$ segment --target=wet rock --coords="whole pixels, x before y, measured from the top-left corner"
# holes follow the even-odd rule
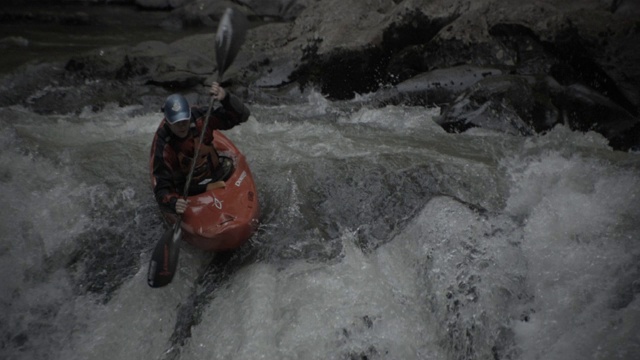
[[[609,75],[604,65],[599,64],[596,55],[597,49],[592,45],[585,43],[589,40],[583,38],[577,33],[575,29],[568,29],[559,33],[556,41],[552,44],[546,45],[550,52],[557,56],[558,60],[549,70],[549,74],[551,75],[563,85],[570,85],[575,83],[579,83],[589,87],[608,97],[615,102],[629,111],[637,112],[638,100],[627,96],[633,94],[625,94],[619,87],[617,82],[613,77]]]
[[[548,130],[557,124],[562,123],[577,131],[596,131],[607,137],[613,149],[627,151],[640,142],[640,119],[613,101],[595,90],[579,84],[563,86],[550,77],[540,79],[532,77],[510,75],[491,77],[481,80],[453,102],[443,113],[438,122],[448,132],[463,132],[473,127],[479,127],[516,135],[531,135]]]
[[[398,92],[403,98],[405,103],[425,105],[438,105],[444,103],[449,103],[465,90],[486,77],[491,76],[501,75],[502,71],[495,68],[485,68],[467,65],[460,66],[443,69],[438,69],[425,73],[419,75],[398,84],[396,88]]]
[[[116,47],[93,51],[75,56],[63,64],[33,66],[29,70],[6,76],[1,82],[3,91],[0,97],[0,105],[22,104],[40,113],[61,113],[76,112],[87,106],[94,108],[100,108],[109,102],[124,105],[135,103],[142,97],[150,95],[159,96],[178,91],[192,91],[204,93],[205,83],[210,83],[215,69],[213,42],[214,34],[205,34],[188,37],[169,44],[158,41],[143,42],[133,47]]]
[[[583,131],[595,131],[600,133],[608,139],[613,149],[627,151],[640,143],[640,119],[607,97],[592,89],[580,84],[575,84],[565,88],[562,92],[555,97],[554,101],[563,115],[562,121],[574,130]]]
[[[550,70],[559,60],[547,50],[547,46],[531,28],[519,24],[499,23],[489,28],[489,33],[496,42],[500,44],[500,48],[496,53],[496,58],[509,58],[508,63],[505,63],[514,73],[524,75],[548,74]]]
[[[368,46],[355,43],[345,47],[339,46],[329,51],[325,42],[335,43],[343,40],[324,37],[311,37],[303,45],[298,68],[290,75],[290,79],[297,82],[303,87],[308,85],[317,87],[331,99],[352,99],[355,95],[373,92],[389,84],[393,85],[414,75],[425,71],[426,67],[419,58],[419,44],[427,42],[451,19],[447,18],[429,18],[419,11],[411,10],[398,15],[397,22],[390,21],[390,16],[381,17],[381,24],[366,24],[371,33],[365,33],[360,37],[353,37],[359,42],[369,42]],[[407,63],[411,63],[411,67],[404,67]]]
[[[357,94],[376,93],[380,104],[438,105],[445,109],[440,121],[449,131],[463,131],[470,126],[480,126],[521,135],[543,132],[558,122],[577,130],[595,130],[608,137],[615,149],[625,149],[637,142],[637,121],[640,105],[640,27],[637,20],[638,2],[619,0],[614,1],[586,0],[579,3],[567,0],[553,2],[516,0],[509,2],[454,0],[384,0],[373,2],[350,0],[197,1],[189,0],[136,0],[138,5],[168,7],[174,9],[162,26],[173,28],[192,26],[214,26],[226,6],[233,6],[246,13],[253,22],[245,43],[232,67],[225,74],[226,84],[243,96],[272,102],[293,101],[308,88],[318,89],[331,100],[353,99]],[[167,92],[201,92],[215,70],[212,33],[208,36],[192,36],[175,43],[147,42],[134,47],[104,49],[102,53],[77,54],[64,65],[3,80],[0,104],[21,103],[47,112],[56,102],[75,101],[77,105],[108,101],[126,102],[132,99],[117,96],[119,87],[126,96]],[[75,89],[64,95],[38,95],[45,86]],[[482,69],[490,69],[490,77],[479,79]]]
[[[516,135],[530,135],[550,128],[558,122],[558,111],[547,101],[540,101],[541,96],[535,91],[536,79],[512,75],[487,77],[474,85],[463,95],[458,98],[451,107],[446,110],[438,122],[444,129],[450,132],[462,132],[473,127],[479,127]]]
[[[566,67],[573,69],[571,78],[560,82],[566,86],[579,81],[595,88],[594,79],[612,79],[599,85],[599,89],[612,95],[617,92],[615,101],[622,104],[633,113],[635,84],[629,80],[637,78],[631,65],[626,65],[623,70],[610,64],[622,62],[622,56],[605,64],[598,59],[590,59],[602,53],[594,50],[602,45],[610,48],[609,53],[631,44],[595,43],[591,39],[599,30],[606,38],[622,37],[625,30],[632,31],[633,27],[629,21],[614,25],[609,9],[594,1],[579,8],[568,2],[551,7],[542,2],[505,5],[481,2],[468,3],[463,1],[451,3],[416,1],[402,1],[401,6],[389,1],[380,3],[379,7],[367,18],[357,17],[363,10],[361,5],[348,2],[350,17],[334,13],[343,11],[346,5],[329,2],[322,7],[311,5],[301,13],[285,35],[276,34],[275,39],[283,44],[276,49],[265,49],[264,56],[270,59],[287,58],[289,62],[273,61],[268,65],[271,69],[265,73],[259,67],[253,75],[244,76],[249,84],[277,86],[272,76],[273,64],[280,64],[276,72],[282,87],[296,81],[302,86],[317,87],[331,98],[339,99],[352,97],[359,93],[376,91],[386,86],[397,84],[421,73],[465,65],[492,67],[516,74],[544,76],[552,71],[561,75]],[[336,35],[336,30],[351,34],[347,37]],[[572,43],[598,45],[594,47],[584,45],[568,47]],[[255,43],[250,35],[248,42],[252,47]],[[333,19],[321,24],[321,19]],[[584,57],[576,60],[577,54]],[[589,62],[595,66],[585,66]]]

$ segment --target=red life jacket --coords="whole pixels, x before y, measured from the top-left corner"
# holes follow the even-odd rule
[[[208,178],[212,178],[213,174],[219,165],[219,157],[213,145],[213,133],[204,133],[203,141],[200,146],[193,173],[192,184],[196,184]],[[174,140],[169,142],[171,145],[176,155],[181,175],[186,177],[191,169],[195,146],[198,144],[201,129],[203,125],[202,119],[197,119],[190,129],[189,134],[185,139]]]

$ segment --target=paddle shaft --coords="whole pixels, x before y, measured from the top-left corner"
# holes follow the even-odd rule
[[[238,40],[234,45],[232,41],[233,37],[232,24],[233,11],[228,8],[221,20],[216,36],[216,53],[218,71],[217,82],[219,84],[224,73],[235,57],[239,48]],[[204,125],[200,134],[198,144],[195,148],[190,170],[188,174],[184,189],[184,199],[186,200],[188,196],[188,191],[199,153],[200,147],[202,143],[205,131],[206,131],[215,100],[215,96],[212,96],[210,102],[205,118]],[[240,34],[240,44],[244,39],[244,34],[247,25],[241,22],[238,34]],[[239,18],[236,16],[236,24]],[[236,47],[231,46],[236,45]]]
[[[188,190],[190,185],[197,160],[199,154],[200,146],[203,140],[204,134],[208,125],[210,115],[214,104],[215,99],[212,95],[210,102],[208,110],[206,114],[204,125],[199,137],[198,145],[194,148],[194,155],[191,164],[190,170],[188,174],[183,193],[185,200],[188,195]]]

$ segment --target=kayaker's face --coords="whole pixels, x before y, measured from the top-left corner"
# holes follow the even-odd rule
[[[180,121],[174,124],[169,124],[170,129],[174,134],[180,138],[184,138],[188,135],[190,126],[190,121]]]

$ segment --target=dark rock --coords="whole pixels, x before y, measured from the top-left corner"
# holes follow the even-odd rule
[[[199,85],[203,85],[203,78],[195,76],[190,76],[190,74],[180,74],[175,72],[170,74],[163,76],[156,77],[146,82],[146,84],[160,86],[172,92],[182,92],[190,90]]]
[[[345,99],[352,99],[355,95],[373,92],[380,88],[384,65],[383,54],[380,49],[372,47],[365,50],[354,51],[350,50],[342,50],[333,52],[326,56],[309,55],[307,61],[292,74],[291,78],[297,81],[303,86],[312,83],[318,85],[321,91],[332,99],[340,100]]]
[[[611,6],[611,11],[612,13],[620,15],[624,17],[628,17],[632,16],[637,18],[640,17],[640,2],[633,0],[613,0]]]
[[[486,77],[491,76],[501,75],[502,71],[495,68],[483,68],[474,66],[465,65],[443,69],[438,69],[425,73],[419,75],[396,85],[397,92],[403,99],[403,103],[425,105],[437,105],[450,103],[459,95],[468,88]]]
[[[501,44],[501,48],[505,53],[509,54],[510,64],[505,64],[510,66],[514,73],[526,75],[548,74],[553,65],[558,64],[558,59],[548,52],[540,38],[535,34],[531,28],[518,24],[500,23],[493,26],[489,29],[489,33],[495,40]]]
[[[542,79],[520,76],[497,76],[486,78],[473,86],[444,111],[438,122],[447,132],[463,132],[473,127],[479,127],[516,135],[531,135],[548,130],[560,122],[577,131],[595,131],[606,137],[615,150],[627,151],[640,142],[640,120],[623,108],[597,91],[581,85],[562,86],[549,77]]]
[[[574,28],[569,28],[558,34],[556,41],[552,44],[546,44],[549,52],[556,56],[560,60],[549,69],[549,73],[563,85],[570,85],[576,83],[580,83],[608,97],[615,102],[629,111],[637,114],[637,106],[632,103],[618,87],[615,80],[611,78],[597,61],[596,56],[599,47],[594,44],[589,44],[587,40],[581,37]]]
[[[640,119],[630,113],[622,107],[593,89],[580,85],[571,85],[555,97],[554,102],[563,113],[563,122],[573,130],[584,131],[595,131],[600,133],[608,139],[613,149],[627,151],[634,146],[640,144]]]
[[[168,17],[159,25],[166,29],[181,29],[191,27],[200,27],[204,26],[209,27],[214,31],[218,21],[222,16],[227,7],[238,7],[231,1],[221,0],[223,1],[193,2],[193,1],[184,3],[172,10]]]
[[[253,64],[257,65],[251,70],[256,70],[259,68],[266,68],[265,75],[259,78],[255,83],[256,86],[261,88],[278,87],[290,83],[289,76],[295,69],[295,64],[292,60],[282,59],[278,59],[276,63],[272,63],[269,58],[266,58]]]
[[[149,9],[153,10],[164,9],[169,9],[183,4],[186,0],[134,0],[135,4],[139,7],[143,9]]]
[[[530,135],[550,128],[557,123],[557,110],[550,106],[548,101],[540,101],[541,95],[535,91],[536,79],[521,76],[505,75],[488,77],[471,86],[469,90],[457,99],[452,106],[445,110],[438,122],[446,130],[450,132],[462,132],[472,127],[479,127],[516,135]]]
[[[325,54],[318,53],[323,43],[323,38],[313,38],[304,46],[299,67],[291,74],[290,78],[304,86],[310,83],[318,85],[321,91],[333,99],[352,99],[355,95],[373,92],[388,84],[395,84],[425,70],[424,64],[419,59],[416,51],[403,51],[403,49],[427,42],[444,26],[452,19],[433,19],[429,18],[419,11],[410,11],[405,13],[397,23],[393,23],[382,32],[382,41],[374,46],[367,46],[356,49],[337,49]],[[410,59],[414,66],[410,70],[402,66],[408,61],[404,59]]]
[[[26,24],[39,24],[48,23],[64,25],[78,25],[87,26],[92,24],[96,20],[84,12],[77,11],[75,12],[70,12],[46,10],[18,10],[8,9],[6,10],[0,11],[0,22],[5,24],[9,23]]]
[[[172,10],[170,14],[160,25],[165,28],[170,29],[180,29],[188,27],[194,27],[205,26],[215,28],[219,19],[222,17],[226,8],[230,7],[235,8],[245,13],[249,19],[262,22],[265,21],[291,21],[305,9],[305,1],[295,0],[278,0],[266,1],[244,0],[233,1],[229,0],[202,1],[184,0],[137,0],[139,4],[144,3],[149,3],[143,7],[158,8],[171,8]]]
[[[512,53],[497,41],[484,42],[475,44],[470,44],[462,40],[456,39],[445,40],[439,39],[435,39],[425,46],[423,55],[425,67],[430,69],[437,68],[445,68],[458,66],[467,64],[480,67],[499,66],[514,66],[514,57]]]
[[[274,0],[270,1],[258,0],[238,0],[237,2],[242,4],[248,8],[255,16],[265,20],[292,21],[306,8],[306,1],[294,0]]]
[[[136,58],[132,60],[125,54],[124,65],[116,71],[115,78],[119,80],[125,80],[144,75],[148,73],[149,69],[143,62]]]

